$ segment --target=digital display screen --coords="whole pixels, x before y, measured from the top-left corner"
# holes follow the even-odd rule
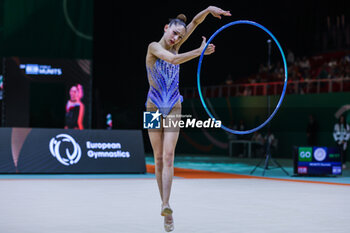
[[[340,153],[338,148],[334,147],[294,147],[294,173],[300,175],[342,175],[342,166]]]
[[[10,127],[29,127],[52,128],[79,129],[87,129],[91,128],[91,104],[92,82],[91,61],[83,59],[58,59],[10,57],[4,59],[4,85],[0,87],[0,93],[3,87],[4,95],[4,122],[3,126]]]

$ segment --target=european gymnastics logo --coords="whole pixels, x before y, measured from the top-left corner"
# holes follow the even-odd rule
[[[66,166],[72,165],[78,163],[81,157],[81,149],[79,145],[70,135],[66,134],[60,134],[55,137],[51,139],[49,145],[49,149],[52,155],[62,164]],[[65,155],[63,156],[61,155],[60,148],[62,144],[62,142],[66,142],[72,144],[73,148],[72,154],[67,146],[65,149]]]

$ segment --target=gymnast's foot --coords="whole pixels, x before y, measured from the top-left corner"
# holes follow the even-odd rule
[[[170,232],[174,230],[174,221],[172,215],[173,214],[170,214],[164,217],[164,227],[166,232]]]
[[[162,204],[161,212],[161,216],[167,216],[172,214],[173,212],[174,211],[170,208],[169,204]]]

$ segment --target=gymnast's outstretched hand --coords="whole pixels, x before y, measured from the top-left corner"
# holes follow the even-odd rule
[[[221,19],[221,15],[226,16],[231,16],[231,15],[230,11],[225,11],[219,8],[214,6],[209,6],[211,7],[208,7],[209,12],[215,17]]]

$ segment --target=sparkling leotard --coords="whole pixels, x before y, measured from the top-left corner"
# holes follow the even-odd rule
[[[66,110],[65,125],[70,129],[78,128],[78,121],[81,104],[78,102],[72,103],[74,102],[68,101],[66,105]]]
[[[158,58],[157,60],[152,68],[147,67],[148,75],[148,79],[150,84],[150,88],[148,93],[147,100],[150,100],[156,105],[163,117],[166,117],[169,113],[178,100],[183,101],[183,97],[180,95],[179,88],[179,70],[180,66],[172,64]],[[146,102],[146,108],[147,106],[147,101]]]

